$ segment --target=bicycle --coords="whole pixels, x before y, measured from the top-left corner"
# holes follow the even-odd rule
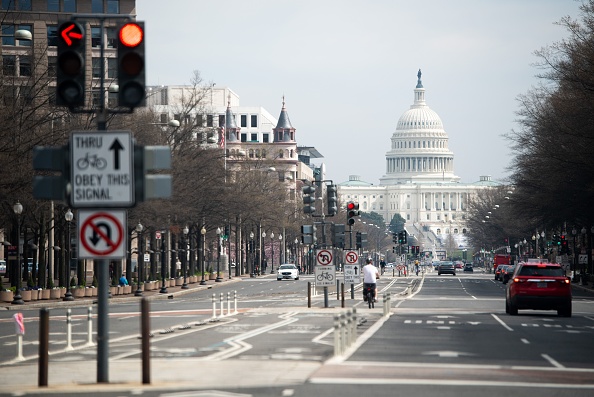
[[[317,280],[319,281],[323,281],[325,279],[329,281],[332,281],[334,277],[330,272],[322,272],[317,276]]]
[[[364,300],[368,302],[368,306],[370,309],[374,308],[375,299],[374,296],[374,287],[376,287],[372,284],[364,284]]]

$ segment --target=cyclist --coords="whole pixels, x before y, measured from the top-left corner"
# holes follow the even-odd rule
[[[363,289],[364,297],[365,299],[365,292],[367,287],[371,287],[373,291],[374,295],[374,302],[377,302],[377,295],[376,280],[380,278],[380,275],[377,268],[373,265],[371,257],[366,260],[366,264],[363,268],[364,282]]]

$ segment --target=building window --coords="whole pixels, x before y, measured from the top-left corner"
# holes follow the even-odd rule
[[[226,125],[225,120],[225,115],[219,115],[218,120],[218,124],[219,122],[218,126],[221,127]],[[229,133],[227,130],[227,134]]]
[[[240,127],[244,128],[247,127],[247,115],[241,115],[240,118]]]
[[[31,76],[32,72],[31,58],[28,56],[21,56],[19,59],[19,76]]]
[[[196,115],[196,125],[200,127],[203,127],[204,125],[204,120],[203,115],[199,114],[200,115]]]
[[[257,126],[257,115],[251,115],[251,121],[250,126],[254,128],[258,127]]]
[[[117,78],[117,59],[115,58],[107,58],[107,77],[113,79]]]
[[[63,12],[72,13],[78,12],[77,11],[77,7],[76,0],[64,0],[63,5]]]
[[[267,154],[267,152],[264,148],[263,150],[262,148],[261,153],[262,158],[266,158]]]
[[[57,26],[47,26],[47,38],[48,46],[57,46],[58,43],[57,38]]]
[[[93,90],[92,93],[92,106],[95,107],[99,107],[100,105],[100,91],[98,90]]]
[[[59,0],[47,0],[47,11],[52,12],[58,12],[60,11]]]
[[[265,143],[269,143],[269,135],[268,133],[264,133],[265,134],[262,134],[264,144]]]
[[[247,142],[247,135],[246,133],[242,133],[241,136],[241,142]]]
[[[251,136],[251,140],[252,142],[256,142],[258,141],[257,134],[258,133],[252,133]]]
[[[119,0],[107,0],[107,9],[106,13],[109,14],[119,14]]]
[[[56,70],[57,72],[56,62],[57,64],[57,57],[55,56],[48,56],[48,77],[53,78],[55,78],[57,75]]]
[[[209,127],[213,127],[213,123],[214,119],[213,115],[207,115],[207,125],[205,126]]]
[[[12,55],[3,55],[2,60],[3,58],[3,75],[6,76],[14,76],[16,72],[16,56]]]
[[[104,11],[103,4],[103,0],[92,0],[91,5],[91,12],[94,13],[103,13]]]
[[[1,26],[2,36],[2,45],[7,45],[14,46],[15,44],[15,39],[14,37],[15,29],[14,25],[3,25]]]
[[[441,229],[438,228],[436,232],[437,235],[440,235],[441,233]]]
[[[112,28],[107,28],[105,29],[106,33],[106,44],[107,48],[116,48],[117,44],[117,33],[116,29],[111,27]]]
[[[100,48],[101,44],[101,28],[99,27],[91,27],[91,44],[93,48]]]
[[[2,10],[8,10],[15,11],[13,10],[26,11],[31,11],[32,9],[31,0],[2,0]]]
[[[93,57],[92,60],[92,77],[95,78],[100,78],[101,76],[101,58],[97,57]]]

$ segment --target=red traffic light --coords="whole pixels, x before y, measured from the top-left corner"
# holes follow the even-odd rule
[[[71,47],[79,45],[83,41],[84,37],[83,29],[78,23],[70,21],[62,24],[58,31],[58,36],[66,46]]]
[[[355,203],[351,202],[348,202],[347,205],[347,210],[351,210],[355,209]]]
[[[135,23],[127,23],[120,28],[119,35],[120,42],[127,47],[136,47],[142,43],[144,36],[144,30],[139,24]]]

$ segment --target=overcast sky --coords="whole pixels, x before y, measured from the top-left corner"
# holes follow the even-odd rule
[[[185,0],[137,0],[137,20],[146,22],[147,85],[189,84],[194,70],[198,70],[206,82],[230,88],[239,95],[241,106],[262,106],[278,119],[283,95],[299,146],[315,146],[324,157],[313,162],[327,164],[327,178],[339,183],[348,180],[349,175],[360,175],[362,180],[376,184],[385,173],[385,156],[398,120],[412,104],[418,69],[422,70],[427,105],[440,116],[449,137],[449,147],[454,153],[455,174],[465,182],[476,182],[482,174],[500,180],[506,177],[511,154],[508,143],[502,135],[517,127],[518,96],[537,84],[534,51],[567,37],[567,31],[554,23],[564,16],[579,17],[579,3],[572,0]]]

